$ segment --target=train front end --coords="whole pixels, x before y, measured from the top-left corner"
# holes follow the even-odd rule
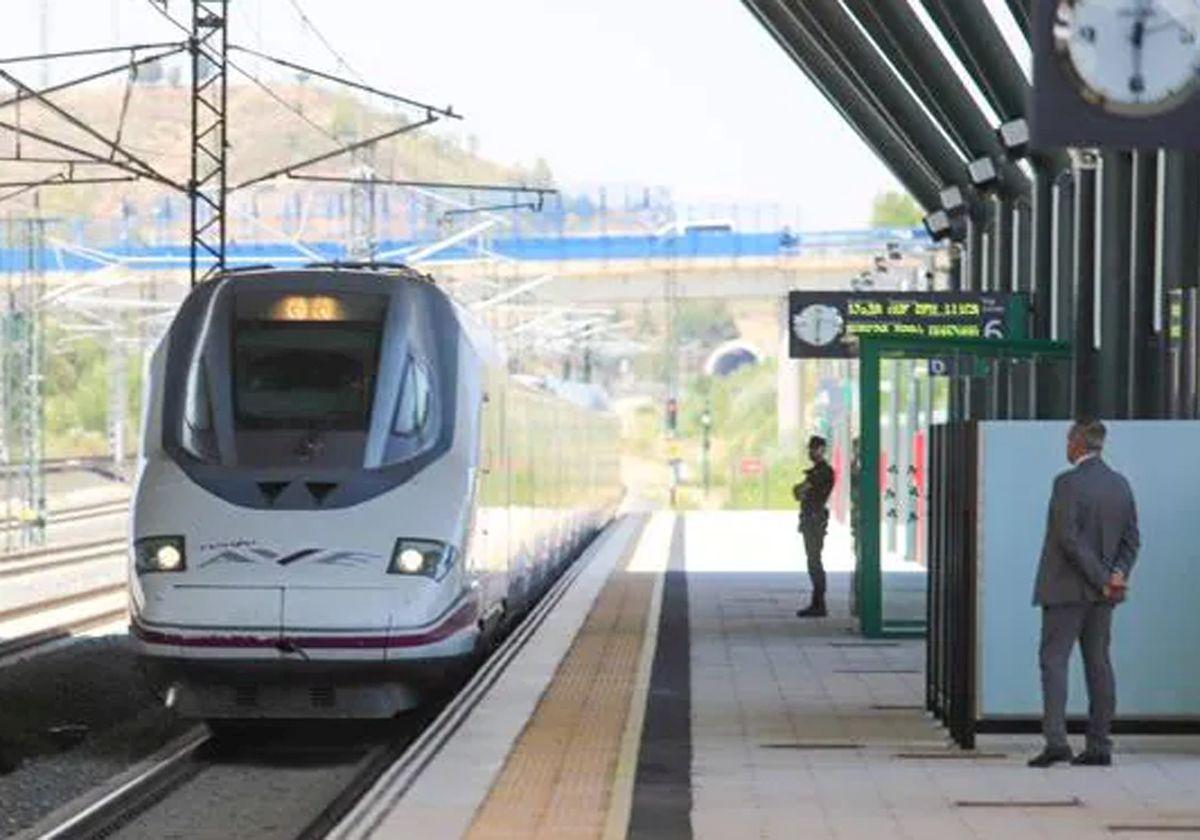
[[[486,605],[465,561],[475,469],[471,405],[477,405],[479,387],[461,358],[469,352],[452,305],[439,289],[410,272],[304,270],[232,274],[204,284],[188,296],[151,363],[138,483],[134,499],[129,583],[132,634],[150,680],[184,716],[204,718],[387,717],[419,703],[422,686],[474,651]]]

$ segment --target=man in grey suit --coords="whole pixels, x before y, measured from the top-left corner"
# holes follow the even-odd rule
[[[1100,421],[1075,422],[1068,435],[1067,456],[1073,468],[1059,475],[1054,483],[1045,538],[1036,581],[1034,603],[1042,608],[1040,663],[1044,709],[1043,732],[1047,747],[1029,762],[1030,767],[1045,767],[1067,760],[1076,765],[1103,766],[1111,765],[1111,725],[1115,710],[1115,681],[1109,653],[1113,609],[1124,597],[1140,544],[1135,502],[1128,481],[1101,460],[1107,430]],[[1088,686],[1089,716],[1085,751],[1074,757],[1068,744],[1066,717],[1068,664],[1075,641],[1080,643]]]

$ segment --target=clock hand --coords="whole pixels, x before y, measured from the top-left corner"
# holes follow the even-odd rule
[[[1130,79],[1129,84],[1131,91],[1139,95],[1144,87],[1144,45],[1146,30],[1147,9],[1143,6],[1138,6],[1138,19],[1134,22],[1131,37],[1133,48],[1133,74]]]

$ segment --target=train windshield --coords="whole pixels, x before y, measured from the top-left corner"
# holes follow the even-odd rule
[[[381,325],[377,322],[347,321],[237,321],[234,332],[234,419],[237,430],[258,430],[304,428],[366,431],[369,424],[379,360]]]
[[[448,449],[453,441],[457,354],[460,333],[450,301],[430,283],[354,272],[305,272],[290,274],[240,274],[198,287],[185,301],[171,328],[163,378],[162,422],[163,446],[196,480],[247,505],[290,506],[338,504],[370,488],[347,482],[350,470],[387,470],[387,480],[415,473]],[[336,497],[315,500],[296,490],[267,500],[257,480],[276,482],[301,473],[312,481],[335,474],[339,488]]]

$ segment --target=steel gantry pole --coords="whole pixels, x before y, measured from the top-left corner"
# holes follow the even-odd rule
[[[187,190],[190,207],[190,259],[191,281],[193,285],[224,269],[226,244],[227,76],[228,72],[227,49],[228,0],[192,0],[192,26],[188,43],[192,67],[191,112],[191,169]]]
[[[875,103],[869,100],[826,49],[782,9],[782,0],[743,0],[746,6],[863,140],[879,157],[902,185],[928,213],[940,206],[939,192],[941,184],[928,161],[883,117]]]
[[[1096,311],[1100,301],[1097,290],[1099,264],[1098,253],[1098,199],[1101,195],[1098,176],[1100,161],[1093,151],[1078,151],[1076,164],[1072,247],[1074,268],[1072,273],[1074,345],[1075,361],[1072,394],[1072,413],[1076,416],[1095,416],[1100,406],[1099,393],[1100,388],[1098,355],[1100,320]]]
[[[1196,364],[1192,359],[1195,338],[1187,322],[1181,323],[1179,336],[1170,335],[1170,325],[1175,314],[1171,308],[1182,304],[1181,295],[1200,284],[1200,156],[1191,152],[1173,150],[1162,153],[1158,180],[1160,240],[1158,244],[1158,276],[1156,287],[1158,298],[1161,304],[1163,328],[1168,334],[1172,367],[1166,381],[1170,414],[1176,417],[1190,417],[1194,412],[1194,400],[1187,399],[1187,392],[1180,387],[1186,380],[1181,374]]]
[[[1101,157],[1096,208],[1098,214],[1096,279],[1094,284],[1098,375],[1099,383],[1098,412],[1102,417],[1122,419],[1128,417],[1129,347],[1133,328],[1131,307],[1125,303],[1130,300],[1131,285],[1130,268],[1130,242],[1133,195],[1131,190],[1132,158],[1128,152],[1106,151]]]
[[[1075,338],[1073,327],[1074,218],[1076,183],[1072,171],[1062,170],[1053,173],[1047,168],[1037,170],[1037,200],[1034,213],[1040,217],[1034,241],[1043,240],[1033,257],[1036,275],[1034,282],[1035,305],[1034,314],[1035,329],[1044,330],[1040,335],[1056,341],[1074,342]],[[1037,403],[1034,415],[1040,419],[1064,418],[1071,412],[1071,374],[1060,364],[1046,363],[1037,369],[1035,388]]]
[[[1127,415],[1136,419],[1152,419],[1165,415],[1161,402],[1164,365],[1167,358],[1166,333],[1158,325],[1159,319],[1155,312],[1155,271],[1157,231],[1160,221],[1158,215],[1158,174],[1159,156],[1157,152],[1141,151],[1133,153],[1131,163],[1131,180],[1129,315],[1130,333],[1128,366]]]

